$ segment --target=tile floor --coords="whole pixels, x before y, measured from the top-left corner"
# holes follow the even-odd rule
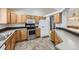
[[[49,37],[45,38],[39,38],[27,41],[20,42],[16,44],[15,49],[16,50],[55,50],[55,48]]]

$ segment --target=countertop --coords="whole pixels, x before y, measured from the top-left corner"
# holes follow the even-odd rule
[[[55,29],[55,31],[59,37],[63,40],[63,42],[55,46],[59,49],[62,50],[79,50],[79,36],[74,35],[66,31],[58,29]]]
[[[17,29],[7,30],[5,31],[0,33],[0,35],[3,34],[7,34],[5,33],[9,34],[9,36],[5,38],[3,39],[5,40],[0,40],[0,48],[1,48],[11,35],[17,30],[28,30],[25,28],[19,28],[21,29]]]
[[[66,28],[66,29],[74,32],[79,34],[79,29],[78,29]]]
[[[3,39],[5,40],[1,40],[0,43],[0,49],[8,39],[16,30],[10,30],[5,32],[8,34],[9,34],[9,36],[5,38]],[[0,33],[1,34],[6,33],[4,32],[2,33]]]

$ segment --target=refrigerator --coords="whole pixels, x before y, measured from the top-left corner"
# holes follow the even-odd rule
[[[42,37],[49,36],[50,26],[50,21],[47,21],[50,19],[46,20],[48,19],[43,19],[45,20],[40,20],[39,23],[39,28],[41,29],[40,32],[41,30],[41,35],[40,36]]]

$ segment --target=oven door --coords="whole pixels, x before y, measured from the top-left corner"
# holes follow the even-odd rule
[[[31,40],[36,38],[35,34],[35,30],[33,29],[34,30],[30,29],[32,30],[28,30],[28,40]]]

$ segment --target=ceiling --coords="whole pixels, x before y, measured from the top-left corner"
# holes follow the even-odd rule
[[[62,9],[63,8],[9,8],[16,11],[19,13],[26,14],[27,15],[31,15],[42,16],[55,12]]]

